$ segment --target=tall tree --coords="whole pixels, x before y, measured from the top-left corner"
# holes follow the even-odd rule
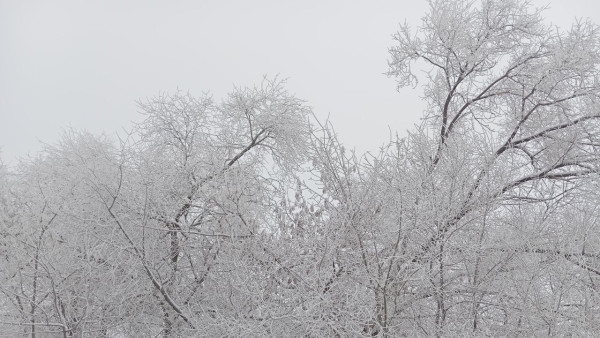
[[[236,88],[221,102],[180,92],[162,94],[138,103],[144,120],[116,145],[101,136],[69,131],[57,146],[44,148],[39,157],[21,164],[10,174],[0,169],[0,256],[4,269],[0,269],[0,329],[32,337],[54,334],[65,337],[149,335],[168,337],[193,336],[481,336],[593,335],[600,325],[600,246],[598,205],[600,126],[600,41],[598,26],[581,20],[565,31],[545,24],[541,12],[525,1],[439,1],[430,1],[430,9],[415,32],[402,25],[390,50],[389,75],[397,78],[399,87],[422,82],[428,105],[422,123],[404,138],[395,138],[377,153],[359,156],[343,147],[331,125],[310,118],[310,108],[285,90],[284,81],[266,79],[254,88]]]
[[[428,104],[424,126],[407,138],[405,150],[397,153],[398,162],[392,166],[398,183],[391,183],[402,194],[412,199],[403,204],[403,222],[415,222],[417,228],[407,235],[413,244],[406,256],[399,258],[401,270],[417,264],[426,284],[413,291],[404,286],[402,291],[417,298],[409,303],[417,312],[412,314],[416,326],[428,334],[446,335],[461,332],[470,325],[473,331],[490,330],[524,334],[552,333],[553,326],[563,328],[577,324],[561,311],[569,312],[573,304],[557,297],[551,311],[562,314],[550,325],[544,313],[548,305],[536,311],[517,301],[510,310],[505,299],[522,300],[546,291],[542,275],[534,276],[538,281],[527,297],[499,287],[493,280],[506,282],[507,276],[498,272],[520,259],[533,262],[556,256],[564,258],[550,268],[563,269],[565,265],[587,274],[592,268],[578,260],[584,259],[579,250],[555,250],[557,239],[550,236],[534,242],[499,243],[499,239],[514,230],[507,225],[515,211],[535,215],[531,220],[516,220],[522,233],[550,225],[555,230],[561,223],[545,221],[568,211],[573,196],[583,193],[581,187],[597,177],[598,167],[600,81],[600,46],[597,26],[585,21],[578,21],[567,31],[545,25],[540,15],[529,3],[520,1],[430,1],[430,10],[414,34],[404,25],[395,37],[397,45],[391,48],[390,75],[398,77],[400,87],[417,81],[413,65],[417,62],[426,69],[424,90]],[[392,323],[379,321],[383,331]],[[402,177],[413,177],[416,184],[404,181]],[[466,321],[464,314],[469,308],[472,316]],[[520,311],[526,319],[512,315]],[[382,310],[389,318],[389,310],[382,306]],[[377,256],[383,249],[372,252]]]

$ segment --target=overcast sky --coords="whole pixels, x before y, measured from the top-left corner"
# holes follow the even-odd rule
[[[408,89],[398,94],[394,80],[382,75],[387,69],[388,49],[399,22],[418,23],[427,8],[425,0],[329,1],[224,1],[54,1],[0,0],[0,137],[1,157],[6,164],[14,165],[18,157],[37,153],[41,141],[53,144],[66,126],[111,134],[139,119],[135,101],[164,91],[187,90],[196,95],[208,90],[219,100],[235,85],[252,85],[261,81],[263,75],[278,75],[288,78],[288,88],[300,98],[305,99],[320,118],[330,117],[344,142],[360,151],[373,150],[388,139],[389,128],[403,132],[418,122],[421,114],[420,92]],[[576,17],[589,17],[600,25],[600,3],[595,0],[535,0],[538,7],[550,3],[546,16],[552,22],[566,26]]]

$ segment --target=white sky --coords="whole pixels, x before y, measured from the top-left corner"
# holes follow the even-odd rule
[[[308,102],[320,118],[329,116],[344,142],[360,151],[374,150],[388,139],[390,128],[402,133],[418,122],[421,113],[420,92],[408,89],[396,93],[394,80],[382,75],[387,69],[388,49],[392,44],[391,36],[403,20],[416,25],[427,8],[426,0],[280,1],[257,0],[251,1],[54,1],[0,0],[0,155],[5,164],[14,165],[17,158],[40,150],[40,141],[53,143],[66,126],[111,134],[139,119],[135,101],[162,91],[187,90],[196,95],[208,90],[219,100],[236,84],[244,86],[259,83],[264,75],[287,77],[289,90]],[[596,0],[534,0],[537,6],[552,3],[545,16],[558,25],[567,25],[576,17],[589,17],[600,25],[600,3]]]

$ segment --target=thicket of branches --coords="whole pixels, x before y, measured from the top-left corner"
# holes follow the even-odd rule
[[[255,88],[237,88],[220,102],[183,93],[163,94],[138,104],[145,120],[116,142],[84,132],[68,131],[57,145],[47,147],[35,158],[23,161],[12,171],[0,168],[0,331],[4,336],[53,337],[206,337],[503,336],[589,336],[600,330],[600,230],[599,226],[600,99],[600,43],[598,27],[587,21],[576,21],[568,31],[549,26],[529,3],[515,0],[447,1],[431,1],[430,9],[416,31],[402,25],[390,50],[389,75],[397,78],[400,87],[421,81],[428,105],[422,123],[404,138],[393,139],[377,153],[358,157],[339,142],[332,127],[313,118],[306,104],[286,91],[284,80],[266,79]]]

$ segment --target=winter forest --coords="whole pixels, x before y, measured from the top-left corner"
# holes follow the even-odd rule
[[[377,152],[360,155],[341,144],[331,123],[315,118],[308,104],[290,93],[281,77],[266,77],[254,87],[233,89],[227,97],[197,96],[179,91],[164,93],[138,102],[144,122],[133,125],[116,140],[76,130],[65,132],[60,141],[12,168],[0,167],[0,336],[7,337],[478,337],[594,336],[600,329],[600,29],[588,20],[575,21],[568,31],[546,23],[543,11],[522,0],[433,0],[419,27],[401,26],[390,41],[388,76],[396,78],[398,87],[419,86],[427,103],[420,125],[403,137],[393,137]]]

